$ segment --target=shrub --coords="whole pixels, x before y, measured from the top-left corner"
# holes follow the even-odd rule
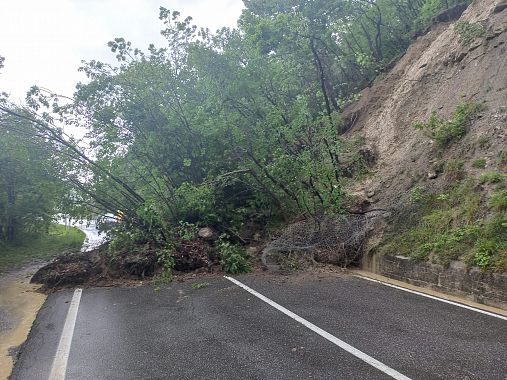
[[[463,179],[465,174],[463,167],[464,165],[464,161],[462,160],[450,160],[445,164],[444,169],[444,174],[446,178],[450,181],[458,181]]]
[[[507,176],[504,174],[496,172],[488,172],[490,173],[485,173],[481,175],[479,180],[480,184],[493,183],[499,183],[506,179]]]
[[[466,21],[458,21],[455,25],[455,29],[458,34],[460,42],[464,45],[470,45],[475,39],[483,37],[486,33],[486,29],[481,25],[477,23],[473,23]]]
[[[247,273],[251,271],[250,258],[246,252],[241,246],[235,245],[228,241],[226,236],[222,235],[219,240],[217,248],[218,252],[218,256],[222,267],[225,272],[230,274]]]
[[[507,191],[502,191],[493,194],[488,203],[488,206],[493,210],[498,212],[507,211]]]
[[[484,159],[477,159],[473,161],[472,164],[473,167],[479,169],[484,169],[486,166],[486,160]]]
[[[485,270],[490,264],[492,256],[494,256],[498,249],[498,245],[494,241],[486,240],[482,240],[477,242],[474,248],[474,256],[473,254],[474,264]]]
[[[464,137],[467,132],[468,125],[477,114],[485,108],[484,102],[467,101],[459,104],[451,116],[449,120],[445,120],[439,117],[434,110],[426,123],[422,122],[418,122],[413,125],[414,128],[424,130],[429,130],[431,137],[439,148],[443,148],[456,141]]]
[[[174,248],[169,248],[163,249],[157,252],[157,261],[159,265],[160,265],[162,269],[161,273],[154,277],[154,283],[158,286],[162,285],[167,284],[172,281],[173,275],[172,271],[173,271],[175,265],[174,252]]]

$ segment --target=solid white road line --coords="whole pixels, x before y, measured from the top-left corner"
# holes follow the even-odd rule
[[[82,292],[82,289],[75,289],[69,308],[58,346],[53,363],[50,375],[48,380],[64,380],[65,378],[68,359],[78,311]]]
[[[490,316],[504,320],[507,320],[507,317],[497,314],[476,308],[463,304],[462,304],[434,296],[413,290],[374,279],[366,277],[360,276],[356,276],[356,277],[373,282],[377,283],[397,289],[407,292],[415,294],[435,300],[439,301],[473,311]]]
[[[240,282],[232,277],[224,276],[227,279],[281,312],[291,318],[300,323],[314,332],[341,348],[368,364],[397,380],[409,380],[411,379],[359,350],[308,321],[268,298]]]

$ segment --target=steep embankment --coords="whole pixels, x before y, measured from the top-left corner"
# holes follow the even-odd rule
[[[376,161],[369,175],[352,182],[348,189],[349,193],[363,208],[383,208],[391,211],[391,218],[374,232],[369,242],[370,256],[385,253],[392,255],[403,254],[419,260],[442,264],[444,270],[454,259],[464,261],[469,266],[478,265],[489,272],[506,270],[504,259],[506,246],[502,246],[502,238],[495,235],[490,249],[473,246],[475,241],[492,236],[490,221],[497,221],[500,229],[506,212],[507,120],[507,9],[502,9],[498,0],[475,0],[456,21],[435,24],[425,35],[418,38],[390,71],[378,78],[372,86],[362,92],[360,100],[346,109],[343,116],[350,129],[344,134],[348,138],[361,138],[367,148],[375,154]],[[413,240],[415,235],[422,239],[431,229],[430,223],[435,224],[437,233],[447,231],[450,237],[440,236],[438,242]],[[414,128],[415,123],[422,123],[423,129]],[[400,248],[399,240],[409,242]],[[492,197],[496,197],[497,205],[492,205]],[[507,294],[507,280],[502,282]]]

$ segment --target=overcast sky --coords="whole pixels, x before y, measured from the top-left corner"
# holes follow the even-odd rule
[[[161,23],[158,17],[159,6],[180,11],[183,16],[191,15],[196,25],[215,30],[223,26],[235,27],[243,6],[242,0],[0,0],[0,56],[6,57],[5,66],[0,73],[0,91],[5,91],[11,94],[11,100],[18,102],[23,100],[28,89],[35,84],[65,95],[72,95],[76,83],[85,80],[84,74],[76,72],[82,61],[94,59],[113,62],[114,56],[107,47],[107,42],[117,37],[123,37],[144,50],[151,42],[158,46],[163,46],[163,40],[160,35]]]

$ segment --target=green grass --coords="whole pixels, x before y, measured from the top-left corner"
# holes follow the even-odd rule
[[[67,228],[61,225],[51,225],[47,235],[37,236],[28,236],[15,242],[7,244],[5,243],[0,243],[0,273],[4,272],[11,269],[15,269],[34,261],[39,260],[48,260],[68,250],[78,250],[83,244],[85,237],[85,233],[75,227]]]
[[[472,164],[473,167],[479,169],[484,169],[486,166],[486,160],[484,159],[477,159],[473,161]]]

